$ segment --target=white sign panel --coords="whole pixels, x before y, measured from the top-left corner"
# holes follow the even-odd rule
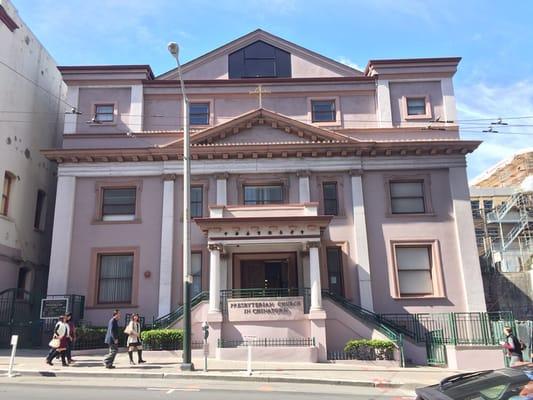
[[[228,321],[261,321],[284,320],[299,320],[304,318],[304,302],[303,297],[271,297],[267,298],[253,298],[231,299],[227,299]]]

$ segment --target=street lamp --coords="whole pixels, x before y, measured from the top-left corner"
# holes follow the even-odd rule
[[[190,255],[191,255],[190,238],[190,154],[189,131],[189,102],[185,92],[184,84],[181,73],[181,68],[179,60],[179,48],[176,42],[170,42],[167,47],[171,55],[175,58],[177,65],[178,76],[180,83],[183,102],[183,317],[184,325],[183,348],[183,360],[180,369],[189,371],[195,369],[191,357],[191,291],[192,281]]]

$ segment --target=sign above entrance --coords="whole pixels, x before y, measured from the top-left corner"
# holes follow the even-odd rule
[[[303,297],[267,297],[265,298],[252,298],[228,299],[227,304],[228,320],[232,322],[245,321],[299,320],[304,318],[304,301]]]

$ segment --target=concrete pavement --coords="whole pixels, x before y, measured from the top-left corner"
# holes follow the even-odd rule
[[[256,362],[252,362],[253,376],[246,376],[246,362],[236,361],[224,361],[213,359],[208,360],[208,372],[202,372],[203,358],[193,358],[194,365],[200,371],[190,372],[183,372],[179,370],[181,351],[172,351],[144,352],[142,357],[148,360],[147,364],[130,366],[126,352],[122,350],[117,357],[114,370],[108,370],[101,364],[106,350],[75,352],[74,357],[77,362],[69,367],[62,367],[60,362],[56,361],[52,367],[45,364],[44,359],[47,350],[20,350],[16,359],[15,370],[23,376],[52,376],[64,378],[132,378],[155,379],[185,379],[264,382],[316,383],[383,388],[403,388],[410,389],[437,383],[445,377],[458,373],[458,371],[429,367],[418,367],[402,368],[379,365],[368,362],[344,362],[321,364]],[[9,360],[9,351],[0,349],[0,374],[7,372]]]

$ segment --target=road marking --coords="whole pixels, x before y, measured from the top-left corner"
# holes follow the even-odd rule
[[[258,387],[258,391],[269,392],[273,391],[273,387],[271,386],[265,385]]]
[[[191,387],[189,388],[146,388],[147,390],[152,391],[165,391],[167,395],[168,394],[171,394],[175,392],[175,391],[190,392],[199,392],[200,390],[199,388],[195,388]]]

